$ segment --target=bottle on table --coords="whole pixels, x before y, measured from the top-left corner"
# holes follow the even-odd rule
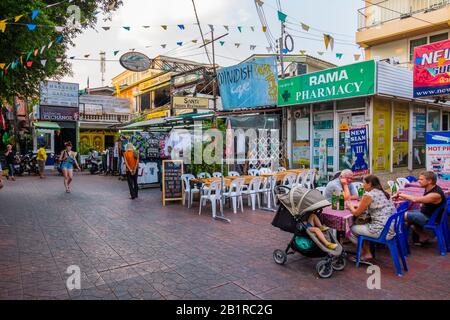
[[[332,206],[332,210],[337,210],[337,196],[335,192],[333,190],[332,197],[332,202],[331,200]]]
[[[397,194],[398,188],[397,190],[397,185],[395,182],[392,187],[392,188],[391,192],[392,190],[392,194],[393,196],[396,192]]]
[[[345,211],[345,201],[344,194],[345,193],[341,192],[339,198],[339,210],[343,211],[344,209]]]

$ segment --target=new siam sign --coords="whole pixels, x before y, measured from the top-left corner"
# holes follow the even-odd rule
[[[414,98],[426,97],[441,96],[450,94],[450,40],[438,42],[414,48]]]
[[[375,62],[372,60],[317,72],[286,79],[279,80],[278,105],[283,106],[341,99],[371,95],[375,94]]]

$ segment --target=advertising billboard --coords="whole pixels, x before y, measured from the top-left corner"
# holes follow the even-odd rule
[[[43,81],[40,85],[40,105],[48,106],[65,107],[69,107],[78,108],[79,84],[73,83],[69,83],[53,81]]]
[[[434,97],[450,95],[450,40],[438,42],[416,47],[414,50],[414,72],[414,98],[427,97]]]

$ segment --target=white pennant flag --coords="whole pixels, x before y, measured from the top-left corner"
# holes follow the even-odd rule
[[[62,58],[57,58],[55,59],[57,63],[61,63],[62,62]]]
[[[53,41],[51,41],[48,45],[48,47],[46,48],[50,49],[52,47],[53,43]]]
[[[55,28],[56,32],[61,33],[64,31],[64,27],[60,26],[56,26]]]
[[[47,62],[47,60],[41,60],[41,64],[45,67],[45,66]]]
[[[40,51],[41,56],[42,55],[47,46],[43,46]]]

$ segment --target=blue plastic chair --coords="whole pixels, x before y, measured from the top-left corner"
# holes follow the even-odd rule
[[[448,216],[450,216],[450,196],[448,197],[447,198],[447,205],[446,218],[445,216],[443,223],[444,221],[443,229],[446,242],[447,246],[447,251],[450,252],[450,228],[448,222]]]
[[[429,229],[433,230],[436,236],[438,244],[439,249],[441,256],[445,256],[447,251],[447,243],[446,238],[449,238],[445,229],[446,227],[448,231],[447,220],[447,202],[445,202],[438,208],[437,208],[431,217],[428,221],[426,225],[424,225],[424,229]],[[440,221],[436,221],[440,213],[442,213]]]
[[[402,255],[407,256],[411,253],[410,248],[408,242],[408,232],[407,227],[405,223],[405,214],[408,210],[411,204],[410,200],[405,202],[401,203],[397,210],[398,213],[402,212],[403,214],[398,218],[400,219],[399,224],[399,240],[401,252]]]
[[[417,182],[418,181],[416,177],[412,176],[408,176],[406,177],[405,177],[408,181],[412,183],[413,182]]]
[[[366,236],[360,235],[358,237],[358,244],[356,260],[356,266],[359,267],[360,262],[360,258],[363,241],[368,241],[372,244],[385,244],[389,249],[395,268],[397,276],[402,276],[402,269],[400,264],[399,257],[400,256],[402,261],[403,267],[405,271],[408,271],[405,255],[401,253],[401,249],[399,253],[398,247],[401,246],[400,242],[400,217],[405,214],[406,210],[402,211],[398,210],[397,213],[392,214],[388,219],[385,226],[383,230],[378,238],[374,238]],[[392,224],[394,224],[395,235],[392,239],[388,240],[387,236]],[[375,246],[371,244],[371,249],[374,256],[375,253]]]

